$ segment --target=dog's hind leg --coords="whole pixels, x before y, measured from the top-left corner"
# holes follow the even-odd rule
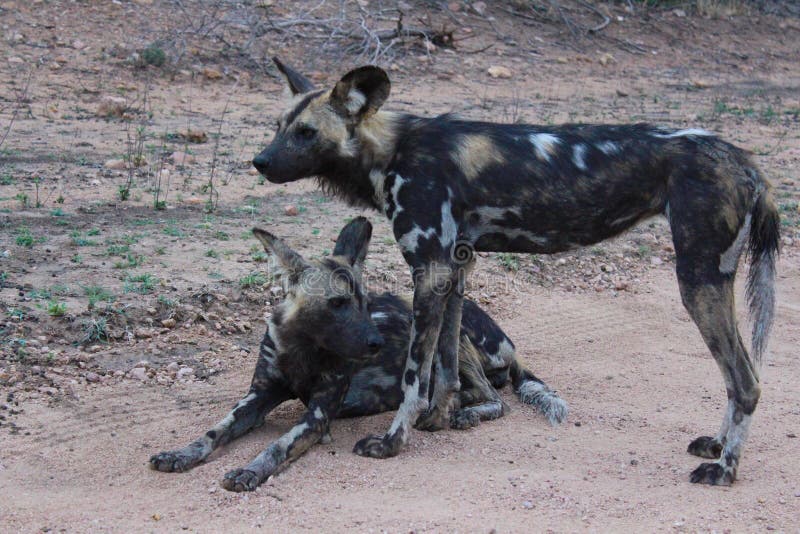
[[[497,419],[505,415],[508,411],[508,407],[502,400],[497,391],[486,376],[482,364],[480,355],[470,340],[462,336],[459,353],[459,374],[461,378],[461,389],[456,397],[458,406],[450,413],[449,422],[452,429],[464,429],[476,426],[482,421]]]
[[[273,364],[270,358],[269,345],[271,341],[267,336],[262,344],[260,355],[248,394],[236,404],[230,412],[211,429],[183,448],[156,454],[150,458],[149,464],[152,469],[165,472],[183,472],[202,462],[217,448],[237,438],[263,423],[264,417],[275,407],[292,397],[287,390],[275,376]]]
[[[714,283],[700,283],[683,273],[679,266],[679,280],[683,302],[700,331],[724,377],[728,399],[727,412],[718,435],[714,438],[702,437],[695,440],[689,445],[689,452],[707,458],[720,457],[716,462],[702,464],[691,474],[691,481],[719,485],[730,485],[736,478],[739,460],[753,414],[760,396],[760,388],[757,373],[744,347],[737,328],[734,310],[733,279],[719,280]]]

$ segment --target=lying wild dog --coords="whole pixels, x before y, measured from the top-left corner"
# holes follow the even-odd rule
[[[284,183],[315,175],[323,188],[353,204],[378,209],[391,221],[396,239],[415,278],[411,348],[403,374],[403,402],[387,434],[361,439],[354,451],[366,456],[385,457],[396,455],[408,438],[411,423],[432,431],[447,426],[449,400],[459,389],[457,345],[465,277],[473,263],[472,251],[553,253],[595,243],[618,234],[647,217],[664,213],[671,224],[682,300],[723,373],[728,395],[727,412],[717,436],[696,438],[687,452],[718,461],[701,464],[691,475],[692,482],[729,485],[735,480],[741,451],[760,393],[757,365],[761,362],[773,317],[775,261],[779,246],[779,218],[768,183],[744,151],[701,129],[676,130],[645,125],[584,125],[540,126],[469,121],[450,115],[429,118],[380,110],[391,89],[386,72],[372,65],[350,71],[330,90],[317,90],[311,81],[275,60],[295,97],[279,120],[274,141],[252,160],[255,167],[271,182]],[[750,309],[753,318],[752,361],[740,338],[734,310],[734,280],[741,254],[747,247],[752,262],[747,284]],[[438,371],[430,404],[428,390],[434,360]]]
[[[185,471],[207,458],[215,449],[261,424],[266,414],[285,400],[299,398],[308,408],[300,423],[264,450],[249,465],[226,474],[221,485],[231,491],[254,490],[263,480],[283,469],[321,439],[329,439],[329,423],[332,418],[368,415],[399,408],[402,397],[400,378],[408,352],[411,322],[411,303],[392,294],[365,293],[360,274],[373,228],[362,216],[349,223],[339,234],[332,257],[309,263],[280,240],[260,229],[252,230],[278,263],[288,294],[269,319],[249,393],[216,426],[182,449],[156,454],[149,459],[151,468],[161,471]],[[473,302],[465,299],[459,345],[459,376],[461,383],[450,418],[451,427],[466,428],[503,416],[507,409],[496,390],[510,381],[523,402],[537,406],[554,425],[566,419],[567,405],[518,361],[511,341],[495,322]]]

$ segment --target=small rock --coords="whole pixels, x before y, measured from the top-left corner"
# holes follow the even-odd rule
[[[523,500],[522,507],[527,510],[533,509],[534,506],[532,502],[528,500],[524,501]]]
[[[656,266],[663,264],[663,261],[658,257],[652,257],[650,261],[651,265]]]
[[[488,73],[492,78],[507,79],[512,77],[512,71],[508,68],[503,66],[493,65],[488,68]]]
[[[178,136],[190,142],[195,143],[205,143],[208,139],[206,132],[201,130],[196,130],[189,128],[185,129],[177,132]]]
[[[176,362],[171,362],[166,366],[166,370],[169,372],[176,372],[178,371],[180,367],[178,363]]]
[[[189,378],[193,376],[194,376],[194,369],[190,367],[183,367],[178,370],[177,375],[176,375],[178,379]]]
[[[793,243],[793,239],[787,236],[784,236],[782,239],[783,244],[787,246],[791,246]]]
[[[100,375],[96,373],[90,371],[85,374],[85,378],[88,382],[95,383],[100,381],[101,379]]]
[[[617,89],[616,92],[617,96],[622,97],[628,97],[629,95],[629,93],[619,89]]]
[[[130,377],[144,382],[148,378],[146,370],[144,367],[136,367],[132,369],[128,373]]]
[[[202,70],[202,74],[209,80],[218,80],[222,78],[222,74],[220,71],[213,68],[206,67]]]
[[[485,2],[481,1],[476,1],[478,2],[473,2],[470,7],[475,11],[478,15],[483,16],[485,15],[487,6]]]
[[[103,350],[101,345],[92,345],[91,347],[90,345],[88,352],[93,353],[97,353]]]
[[[285,215],[290,216],[297,216],[299,213],[298,208],[293,205],[287,205],[284,207],[284,211]]]
[[[17,56],[12,56],[7,59],[8,63],[13,64],[24,64],[25,60]]]
[[[605,66],[609,64],[610,63],[615,61],[614,56],[609,53],[605,53],[600,56],[599,60],[598,60],[601,65]]]
[[[146,339],[152,337],[152,332],[144,328],[137,328],[134,333],[135,337],[142,339]]]
[[[173,318],[169,318],[161,321],[162,326],[166,328],[171,328],[175,327],[177,321]]]
[[[674,9],[672,13],[673,13],[674,16],[681,18],[686,17],[686,12],[682,9]]]
[[[58,391],[56,388],[52,387],[43,386],[38,388],[38,392],[49,395],[54,395],[58,393]]]
[[[127,168],[127,164],[125,160],[121,159],[109,159],[104,162],[104,168],[111,170],[124,170]]]
[[[122,117],[128,109],[127,102],[125,98],[114,96],[104,96],[101,100],[96,112],[97,116],[104,117]]]
[[[624,281],[619,281],[615,283],[614,288],[615,290],[620,291],[626,290],[628,287],[628,283]]]

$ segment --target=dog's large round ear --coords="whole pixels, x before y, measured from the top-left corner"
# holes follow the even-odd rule
[[[346,257],[351,266],[357,269],[361,269],[367,254],[368,249],[372,234],[372,225],[365,217],[359,216],[354,219],[345,226],[341,231],[338,237],[334,248],[333,255]]]
[[[373,113],[378,110],[389,97],[391,85],[387,73],[381,68],[374,66],[363,66],[349,72],[337,83],[332,92],[330,101],[334,108],[341,113],[348,116],[357,117]]]
[[[272,58],[272,60],[280,72],[284,77],[290,90],[293,95],[310,92],[315,89],[313,83],[307,78],[290,67],[281,62],[277,56]]]
[[[289,247],[284,241],[270,233],[259,228],[253,228],[252,231],[256,238],[261,242],[265,249],[271,256],[271,268],[274,268],[274,274],[280,276],[287,276],[291,284],[297,283],[300,275],[309,265],[300,255]]]

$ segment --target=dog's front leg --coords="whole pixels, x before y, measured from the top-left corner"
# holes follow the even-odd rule
[[[349,386],[349,378],[345,375],[337,375],[332,377],[323,377],[320,387],[308,402],[308,409],[299,423],[288,432],[271,444],[246,466],[229,472],[225,475],[221,483],[225,489],[237,492],[252,491],[271,475],[280,472],[328,434],[330,420],[336,414]]]
[[[354,448],[355,454],[378,458],[385,458],[397,455],[402,447],[407,442],[411,426],[428,406],[428,395],[432,362],[442,326],[443,314],[447,298],[452,291],[451,278],[452,270],[440,264],[432,264],[415,272],[415,285],[410,346],[401,383],[403,400],[388,432],[382,436],[369,436],[359,441]]]
[[[237,403],[229,413],[212,428],[183,448],[159,453],[150,457],[149,464],[152,469],[164,472],[182,472],[190,469],[205,460],[214,450],[246,433],[262,423],[266,414],[283,402],[293,397],[289,392],[276,372],[274,361],[274,346],[267,333],[262,344],[260,354],[248,394]]]

